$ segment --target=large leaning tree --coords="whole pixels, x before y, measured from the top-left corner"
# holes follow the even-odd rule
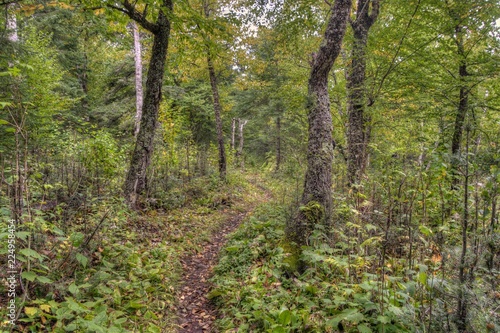
[[[125,1],[108,4],[109,7],[124,13],[153,35],[153,43],[146,81],[142,115],[139,129],[127,176],[124,185],[124,193],[126,201],[132,208],[136,207],[138,196],[145,189],[146,175],[146,170],[150,162],[153,151],[153,141],[158,121],[158,116],[162,92],[163,79],[171,29],[171,19],[173,12],[173,0],[163,0],[158,7],[155,7],[156,13],[148,13],[148,5],[144,6],[139,10],[137,2],[132,3],[127,0],[123,0]]]
[[[341,50],[342,42],[346,31],[347,23],[351,7],[351,0],[336,0],[330,11],[330,15],[324,36],[318,51],[312,54],[311,67],[308,83],[308,96],[307,105],[309,129],[308,133],[307,168],[300,208],[287,226],[287,238],[293,241],[299,246],[305,244],[316,223],[321,222],[328,224],[330,219],[333,151],[332,133],[333,129],[328,88],[328,77],[333,65]]]

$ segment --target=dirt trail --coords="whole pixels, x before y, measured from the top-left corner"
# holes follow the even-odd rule
[[[184,270],[182,277],[183,283],[178,300],[179,304],[177,313],[179,320],[179,326],[178,333],[213,333],[218,332],[213,328],[213,324],[216,318],[216,308],[206,297],[210,287],[208,280],[211,276],[213,268],[217,262],[219,252],[226,242],[226,236],[236,230],[245,217],[253,211],[258,203],[254,202],[250,206],[247,212],[239,213],[234,213],[228,216],[227,220],[218,231],[213,234],[211,240],[203,245],[203,252],[184,257],[182,263]],[[264,201],[268,200],[271,196],[270,192],[262,186],[254,183],[263,193]]]
[[[240,213],[228,219],[228,220],[219,231],[213,235],[211,241],[205,244],[203,252],[184,258],[182,262],[184,268],[183,279],[184,283],[179,301],[180,302],[178,312],[180,327],[178,333],[195,333],[215,332],[211,326],[216,318],[216,309],[206,297],[210,286],[208,282],[213,268],[217,261],[218,254],[226,240],[226,236],[235,230],[246,216],[246,213]]]

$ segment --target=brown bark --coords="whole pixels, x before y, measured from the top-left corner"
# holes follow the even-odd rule
[[[214,110],[216,126],[217,139],[219,156],[218,160],[219,172],[220,180],[225,181],[226,179],[226,156],[224,144],[223,130],[222,125],[220,100],[219,96],[216,76],[214,67],[210,55],[208,55],[207,59],[210,81],[212,90]]]
[[[460,162],[460,151],[463,133],[464,122],[465,118],[468,108],[468,100],[469,90],[464,81],[465,81],[467,75],[467,66],[464,59],[459,67],[459,79],[461,83],[459,94],[459,102],[455,119],[454,130],[452,138],[451,149],[451,159],[452,157],[451,165],[452,185],[452,189],[457,189],[459,181],[458,169]]]
[[[219,172],[219,176],[222,181],[226,180],[227,165],[226,160],[226,155],[224,143],[223,129],[221,115],[222,108],[221,108],[216,75],[213,63],[212,58],[210,47],[210,42],[208,37],[206,37],[207,61],[208,68],[211,87],[212,91],[214,110],[216,126],[217,140],[219,156],[218,161]],[[204,13],[207,20],[210,16],[210,10],[208,0],[204,4]]]
[[[367,146],[369,142],[370,132],[370,128],[367,126],[368,118],[365,113],[366,104],[365,87],[366,55],[366,49],[369,29],[378,17],[379,9],[379,0],[357,0],[356,19],[350,22],[354,33],[354,39],[351,57],[351,61],[347,79],[348,99],[348,114],[349,118],[347,136],[348,153],[347,160],[347,172],[349,185],[359,184],[365,169],[367,160]]]
[[[130,206],[134,208],[136,207],[138,197],[145,187],[146,175],[146,170],[149,164],[153,151],[153,141],[158,120],[159,105],[161,100],[163,79],[170,34],[170,22],[163,10],[159,10],[158,19],[154,24],[136,15],[142,15],[136,11],[131,4],[127,1],[122,4],[127,8],[127,14],[147,29],[154,34],[153,44],[146,83],[142,118],[139,131],[130,164],[124,187],[125,198]],[[165,0],[164,5],[165,9],[172,11],[173,5],[171,0]]]
[[[331,169],[333,160],[332,119],[330,109],[330,101],[328,91],[328,75],[334,63],[340,52],[343,38],[345,34],[348,18],[351,6],[351,0],[337,0],[333,6],[322,42],[317,53],[312,56],[310,76],[308,83],[308,100],[307,104],[309,128],[308,137],[307,169],[305,177],[304,189],[301,201],[301,207],[287,228],[287,237],[291,240],[296,242],[299,246],[307,243],[308,238],[316,223],[322,222],[329,223],[331,206],[331,188],[332,184]]]
[[[468,158],[470,135],[470,128],[467,129],[466,152],[465,150],[466,155],[464,181],[465,181],[464,188],[463,216],[462,221],[462,246],[460,258],[459,273],[459,285],[456,315],[456,325],[459,333],[467,333],[468,319],[468,304],[469,302],[466,293],[468,289],[467,278],[467,270],[473,270],[473,267],[470,267],[466,260],[468,253],[467,237],[469,225],[469,168],[469,162]]]
[[[467,84],[467,78],[468,74],[467,69],[467,55],[464,46],[464,36],[466,32],[466,29],[461,22],[461,15],[454,8],[449,8],[448,14],[453,21],[456,22],[453,38],[457,48],[457,54],[460,60],[458,68],[459,92],[459,97],[457,111],[455,117],[454,130],[451,145],[451,161],[452,189],[458,189],[459,180],[458,169],[460,162],[460,152],[462,141],[464,122],[469,106],[469,101],[468,101],[470,90]]]

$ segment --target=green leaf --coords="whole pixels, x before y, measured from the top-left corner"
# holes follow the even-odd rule
[[[211,291],[206,295],[207,299],[209,299],[210,300],[223,295],[223,292],[219,289],[214,289]]]
[[[77,327],[76,323],[71,323],[64,327],[64,330],[68,332],[72,332],[76,330],[77,330],[78,327]]]
[[[161,333],[161,328],[153,324],[149,324],[147,331],[147,332],[156,333]]]
[[[141,303],[139,302],[141,301],[130,301],[127,306],[127,308],[138,309],[143,308],[145,305]]]
[[[284,333],[286,332],[284,328],[281,326],[276,326],[278,327],[274,327],[272,333]]]
[[[237,246],[231,246],[224,249],[228,252],[236,252],[240,250],[241,249]]]
[[[19,252],[25,256],[28,257],[41,260],[42,259],[43,259],[41,255],[37,252],[31,249],[27,248],[23,249],[22,248]]]
[[[88,310],[83,306],[77,302],[71,297],[67,297],[66,300],[66,301],[68,305],[68,309],[72,310],[78,313],[84,312]]]
[[[36,313],[37,315],[38,309],[34,307],[25,307],[24,310],[27,315],[31,317],[33,317]]]
[[[76,283],[72,283],[68,288],[69,291],[74,295],[76,295],[79,291],[78,287],[74,284]]]
[[[418,275],[418,280],[422,285],[426,285],[427,283],[427,274],[424,272],[420,272]]]
[[[419,230],[423,235],[427,236],[431,236],[433,232],[432,231],[431,229],[424,225],[419,225]]]
[[[29,238],[30,233],[28,232],[23,231],[19,231],[15,233],[16,237],[23,240],[27,240],[28,236]]]
[[[121,305],[122,296],[121,295],[119,288],[115,288],[113,291],[113,300],[115,304],[120,305]]]
[[[372,331],[370,327],[365,324],[361,324],[357,326],[357,328],[359,332],[360,333],[372,333]]]
[[[37,276],[36,278],[40,283],[45,284],[49,284],[54,282],[50,279],[44,276]]]
[[[76,255],[76,259],[85,269],[86,267],[88,262],[88,258],[85,256],[79,253],[77,253]]]
[[[337,316],[334,318],[329,320],[325,323],[325,327],[330,328],[338,329],[338,325],[342,319],[343,318],[341,318]]]
[[[345,317],[345,321],[346,320],[350,322],[355,323],[355,324],[360,322],[364,320],[365,318],[365,317],[362,313],[358,312],[354,312],[356,313],[349,314],[349,315]]]
[[[37,276],[34,272],[30,271],[24,271],[23,273],[22,271],[21,277],[29,281],[33,282]]]
[[[285,310],[281,312],[279,316],[279,323],[280,323],[285,326],[290,324],[291,322],[292,316],[290,311],[289,310]]]
[[[382,238],[383,237],[377,236],[369,238],[362,243],[361,246],[369,246],[373,244],[377,244],[381,242]]]
[[[149,310],[147,310],[143,317],[145,319],[150,319],[157,320],[159,319],[157,315],[153,312]]]
[[[85,237],[86,236],[82,233],[80,232],[76,232],[72,234],[71,235],[69,239],[73,246],[77,247],[81,245]]]

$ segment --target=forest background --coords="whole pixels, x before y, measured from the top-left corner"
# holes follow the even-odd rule
[[[274,193],[273,203],[261,207],[229,241],[213,277],[214,288],[209,297],[220,307],[219,329],[262,332],[500,332],[500,236],[498,213],[500,166],[499,2],[492,0],[417,0],[257,1],[251,0],[77,1],[0,1],[0,144],[1,266],[8,267],[8,255],[14,253],[8,234],[15,234],[17,331],[173,332],[182,254],[200,250],[227,208],[245,211],[261,187]],[[2,314],[8,314],[8,283],[1,287]]]

